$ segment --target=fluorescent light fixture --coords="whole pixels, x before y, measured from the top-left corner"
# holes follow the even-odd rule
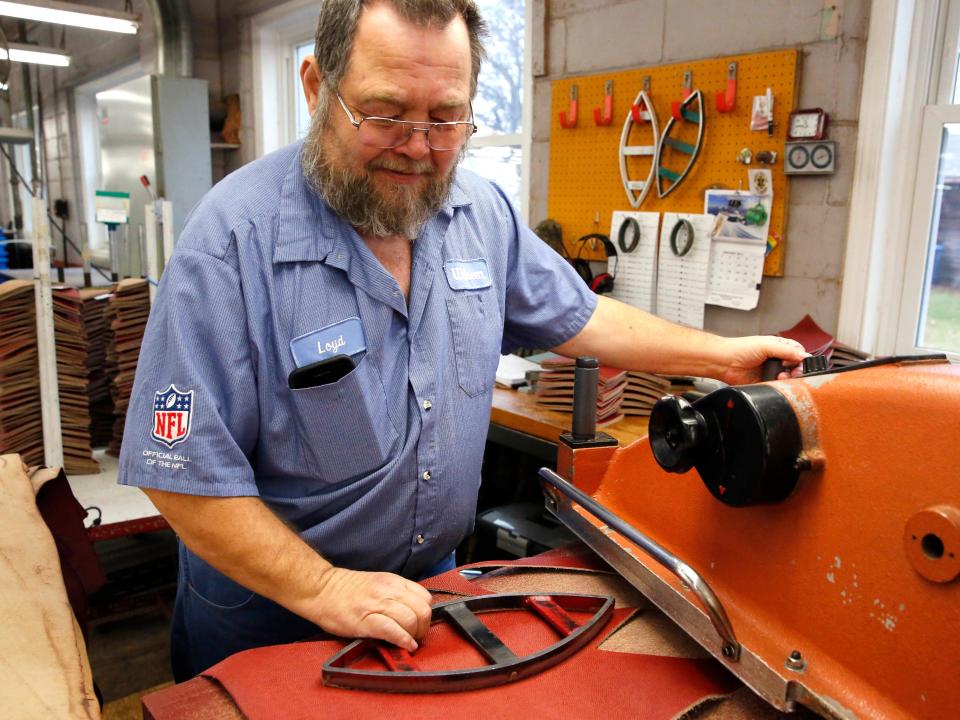
[[[0,0],[0,16],[5,16],[50,23],[129,34],[137,33],[139,26],[139,16],[126,13],[110,11],[96,7],[64,2],[57,0],[19,0],[15,1]]]
[[[9,61],[64,67],[68,67],[71,62],[71,55],[55,48],[14,43],[9,43],[10,53]],[[0,46],[0,60],[7,59],[5,50]]]

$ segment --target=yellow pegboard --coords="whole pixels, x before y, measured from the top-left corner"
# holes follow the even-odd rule
[[[779,242],[765,260],[764,274],[783,276],[789,185],[783,171],[783,149],[788,118],[796,103],[799,52],[795,49],[765,53],[733,56],[559,80],[552,83],[550,162],[548,216],[560,222],[567,251],[575,256],[579,250],[575,239],[592,232],[609,233],[613,210],[631,210],[619,173],[619,145],[623,124],[646,75],[651,79],[650,95],[662,132],[670,117],[672,101],[680,100],[684,72],[693,71],[692,90],[702,90],[706,110],[705,133],[700,155],[684,182],[666,198],[659,198],[654,187],[649,191],[639,211],[703,213],[704,190],[712,186],[748,190],[748,168],[771,168],[774,195],[770,232]],[[764,94],[771,87],[774,98],[774,134],[749,130],[753,96]],[[715,94],[726,89],[728,63],[738,62],[736,105],[731,113],[718,113]],[[607,80],[613,80],[614,121],[608,127],[594,124],[593,109],[603,107],[604,87]],[[754,154],[763,150],[777,151],[776,165],[744,165],[735,160],[743,147],[750,148]],[[579,114],[577,127],[570,129],[560,127],[559,112],[568,110],[571,85],[578,85]],[[635,126],[629,144],[650,144],[650,129]],[[648,167],[650,158],[630,158],[631,167]],[[586,250],[581,257],[602,260],[602,253]],[[632,174],[639,180],[642,172]],[[681,139],[690,141],[689,133]]]

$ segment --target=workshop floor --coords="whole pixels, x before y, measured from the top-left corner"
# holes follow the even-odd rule
[[[176,540],[171,532],[165,531],[97,543],[96,548],[108,577],[108,584],[91,598],[88,650],[94,681],[102,694],[104,705],[104,717],[108,720],[127,720],[141,717],[139,696],[159,686],[172,683],[169,647],[169,626],[176,576]]]

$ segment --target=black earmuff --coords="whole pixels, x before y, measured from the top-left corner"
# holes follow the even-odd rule
[[[594,276],[590,268],[589,262],[581,257],[585,244],[592,240],[600,240],[604,249],[607,259],[618,257],[616,248],[607,235],[597,233],[590,233],[578,239],[580,246],[577,253],[577,257],[573,260],[573,267],[578,274],[593,291],[598,294],[605,294],[610,292],[614,289],[616,262],[611,272],[604,272]]]

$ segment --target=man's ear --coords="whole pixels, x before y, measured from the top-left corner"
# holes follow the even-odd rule
[[[300,68],[300,76],[304,94],[309,111],[311,116],[317,105],[317,101],[320,88],[323,81],[323,75],[320,70],[314,55],[309,55],[304,58]]]

